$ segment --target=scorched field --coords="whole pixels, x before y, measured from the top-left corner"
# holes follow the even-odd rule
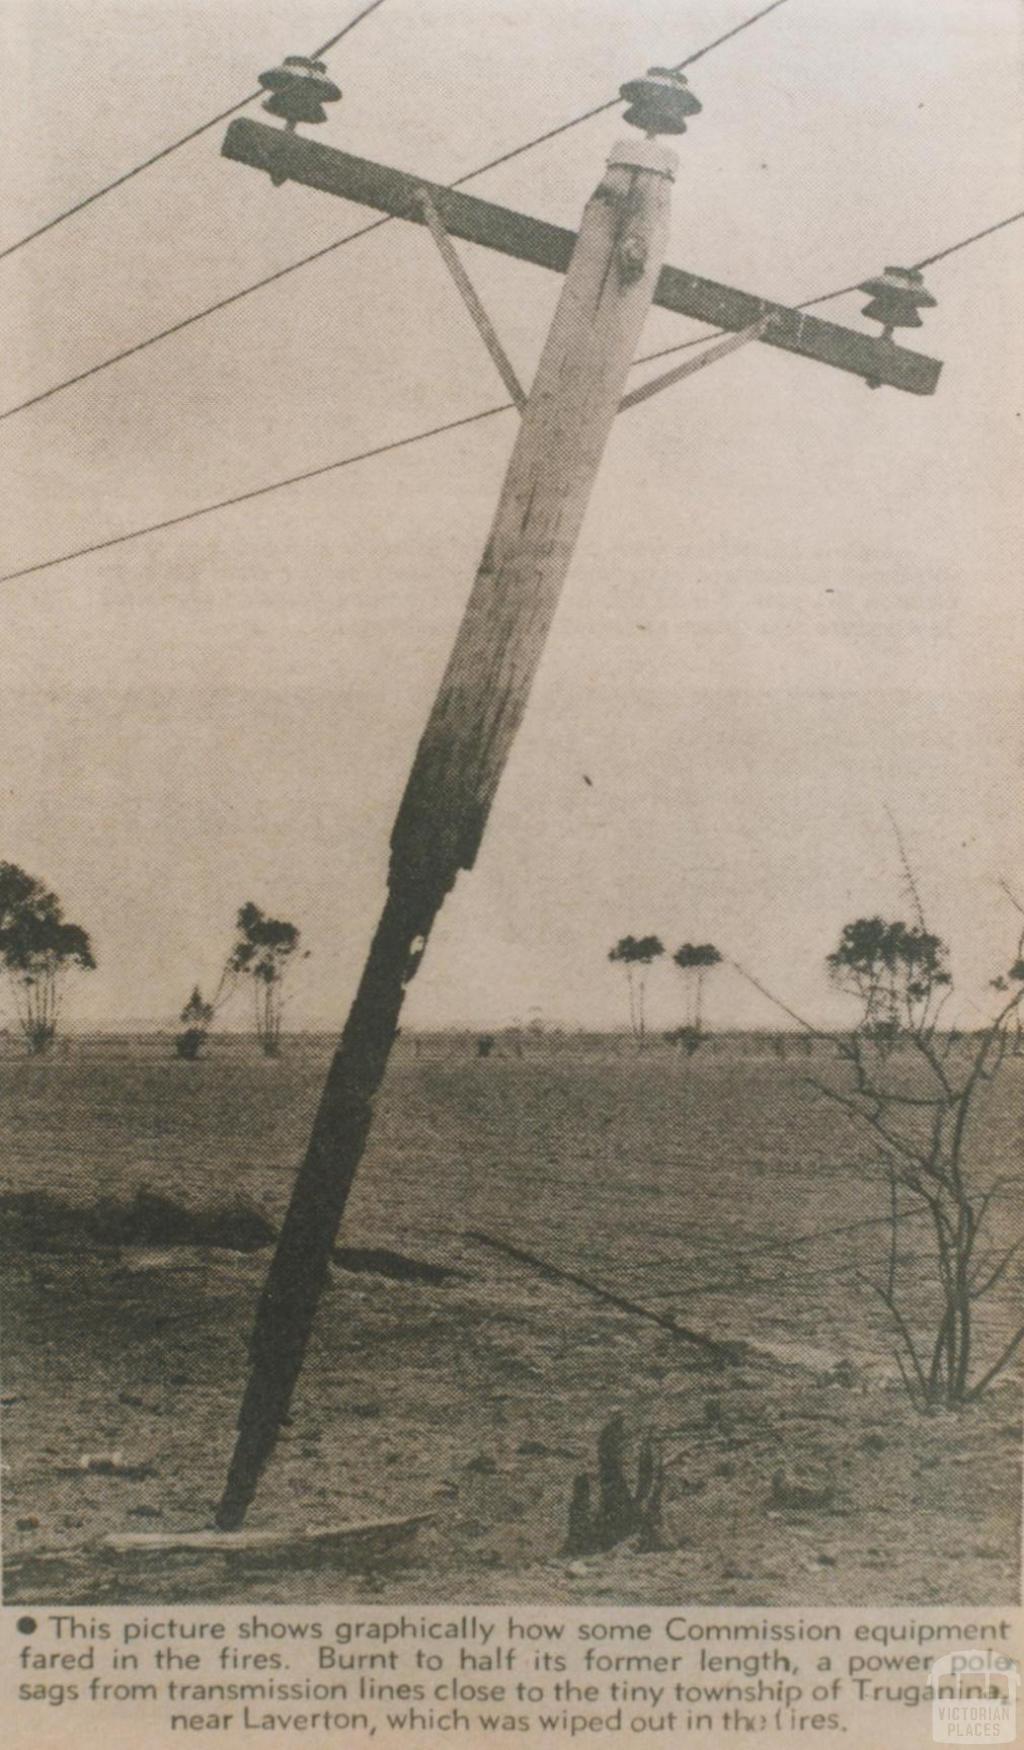
[[[254,1307],[327,1063],[329,1041],[293,1038],[274,1062],[244,1039],[220,1038],[200,1063],[176,1062],[166,1039],[77,1039],[50,1061],[0,1058],[0,1232],[3,1241],[4,1595],[6,1602],[490,1602],[761,1605],[1006,1604],[1018,1599],[1019,1378],[1012,1370],[971,1410],[920,1415],[910,1404],[897,1373],[889,1316],[871,1286],[888,1268],[887,1190],[870,1137],[808,1083],[837,1073],[830,1042],[782,1059],[767,1040],[721,1038],[690,1061],[660,1043],[640,1054],[627,1040],[545,1039],[479,1058],[474,1038],[403,1039],[390,1072],[288,1426],[248,1523],[281,1530],[407,1513],[429,1517],[400,1555],[348,1569],[182,1555],[126,1559],[103,1547],[108,1533],[208,1527],[230,1454]],[[622,1411],[632,1449],[648,1429],[665,1461],[664,1533],[653,1550],[630,1543],[584,1558],[565,1551],[573,1478],[595,1468],[595,1440],[613,1411]],[[985,1101],[969,1155],[981,1184],[1005,1176],[1002,1234],[1020,1227],[1022,1059],[1009,1059]],[[502,1243],[709,1337],[749,1346],[725,1367],[675,1332],[485,1242]],[[1020,1254],[978,1311],[979,1361],[999,1353],[1021,1299]],[[928,1318],[928,1232],[913,1218],[899,1227],[898,1267],[918,1317]]]

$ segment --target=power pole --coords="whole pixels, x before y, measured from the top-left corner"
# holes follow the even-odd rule
[[[617,144],[586,210],[552,325],[527,402],[485,551],[392,833],[387,898],[358,990],[330,1070],[257,1315],[237,1442],[217,1520],[221,1530],[241,1525],[289,1407],[351,1185],[362,1156],[409,981],[417,969],[438,912],[460,869],[472,868],[493,799],[522,717],[663,261],[676,155],[649,137]]]
[[[224,153],[267,169],[275,183],[299,179],[401,215],[566,272],[565,284],[522,419],[487,546],[393,829],[386,901],[327,1080],[257,1313],[236,1444],[216,1522],[221,1531],[240,1528],[289,1410],[350,1189],[365,1148],[406,991],[419,965],[438,911],[461,870],[473,867],[494,797],[526,706],[601,460],[652,300],[700,315],[755,338],[924,395],[933,391],[940,367],[933,360],[662,266],[676,157],[654,136],[685,131],[685,117],[700,109],[681,75],[656,70],[622,88],[632,107],[626,117],[645,137],[615,145],[605,173],[587,206],[578,236],[311,143],[293,133],[293,121],[316,119],[300,80],[292,113],[286,83],[274,72],[274,113],[286,117],[289,132],[241,121],[229,128]],[[462,273],[456,279],[501,371],[500,343]]]

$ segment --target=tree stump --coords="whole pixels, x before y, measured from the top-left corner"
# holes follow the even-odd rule
[[[597,1504],[593,1504],[591,1480],[586,1472],[575,1477],[569,1510],[568,1533],[563,1553],[574,1556],[604,1552],[635,1536],[639,1550],[650,1551],[665,1548],[662,1526],[664,1466],[652,1432],[647,1430],[640,1441],[635,1484],[631,1486],[626,1473],[626,1435],[624,1415],[617,1413],[602,1427],[597,1442]]]

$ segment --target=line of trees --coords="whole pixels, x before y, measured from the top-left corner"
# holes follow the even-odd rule
[[[1024,1237],[1008,1238],[994,1217],[1012,1176],[979,1158],[977,1110],[1009,1053],[1019,1054],[1024,1030],[1024,904],[1004,882],[1000,884],[1022,920],[1015,953],[1005,971],[990,981],[995,998],[991,1014],[965,1032],[946,1018],[953,991],[949,947],[927,924],[915,879],[902,853],[916,921],[866,915],[846,924],[824,966],[831,984],[856,1006],[848,1031],[824,1035],[747,973],[743,975],[805,1029],[807,1039],[827,1037],[837,1066],[832,1076],[806,1077],[808,1085],[865,1129],[876,1149],[869,1171],[881,1176],[888,1211],[879,1229],[885,1241],[866,1270],[855,1264],[855,1275],[884,1305],[894,1335],[896,1361],[908,1396],[919,1411],[962,1410],[977,1402],[1004,1373],[1024,1342],[1024,1323],[1001,1332],[982,1328],[978,1311],[1024,1253]],[[658,936],[622,937],[608,956],[626,972],[631,1027],[639,1045],[645,1038],[645,990],[650,968],[667,953]],[[695,1051],[703,1036],[703,989],[708,973],[723,961],[714,945],[686,943],[671,957],[687,984],[686,1022],[673,1034]],[[905,1223],[922,1222],[927,1239],[924,1251],[907,1252]]]
[[[199,986],[195,986],[180,1015],[182,1030],[174,1041],[178,1055],[191,1061],[199,1057],[217,1013],[239,988],[248,983],[253,1004],[256,1037],[265,1055],[272,1057],[279,1055],[284,1010],[286,974],[300,951],[300,930],[289,920],[271,917],[252,901],[246,901],[237,914],[234,939],[213,998],[206,1002]]]
[[[723,961],[720,951],[711,943],[685,943],[679,947],[670,958],[683,977],[686,1007],[684,1023],[666,1035],[692,1055],[707,1036],[704,1027],[704,992],[707,975]],[[637,937],[629,935],[619,939],[609,952],[609,961],[622,966],[626,975],[631,1031],[639,1046],[646,1042],[646,992],[648,975],[654,963],[665,956],[667,949],[656,934]]]
[[[15,863],[0,861],[0,966],[10,992],[18,1026],[30,1055],[48,1052],[55,1039],[69,982],[73,973],[95,971],[96,960],[87,930],[66,918],[58,895]],[[286,974],[300,953],[300,931],[293,922],[270,916],[250,900],[237,913],[234,937],[216,991],[209,1001],[196,984],[180,1014],[175,1046],[178,1056],[190,1061],[199,1057],[217,1014],[238,990],[248,985],[253,1003],[256,1037],[267,1056],[279,1054],[286,994]]]
[[[993,1226],[992,1214],[1007,1181],[1004,1174],[979,1184],[972,1154],[975,1108],[1011,1049],[1020,1044],[1024,1006],[1024,926],[1010,965],[990,983],[998,999],[989,1019],[965,1034],[942,1020],[953,991],[948,945],[927,926],[915,884],[907,872],[918,918],[912,924],[875,915],[847,923],[824,965],[833,986],[856,1004],[856,1018],[847,1033],[832,1037],[842,1076],[809,1081],[821,1096],[852,1116],[874,1139],[888,1198],[888,1246],[875,1271],[859,1274],[887,1309],[896,1336],[898,1365],[908,1394],[919,1409],[962,1408],[977,1401],[1004,1371],[1024,1341],[1023,1323],[995,1351],[978,1360],[977,1307],[1005,1277],[1024,1248],[1024,1237],[1007,1242]],[[58,895],[14,863],[0,861],[0,962],[29,1053],[47,1052],[55,1037],[70,975],[95,970],[96,961],[86,929],[66,918]],[[236,914],[235,933],[216,992],[208,1001],[197,984],[182,1009],[176,1049],[183,1059],[198,1058],[220,1007],[248,981],[258,1039],[268,1057],[279,1052],[287,975],[301,949],[299,928],[247,901]],[[685,983],[686,1020],[672,1035],[694,1052],[704,1037],[704,983],[723,958],[714,944],[684,942],[670,958]],[[626,973],[631,1028],[640,1046],[646,1038],[646,986],[650,968],[667,953],[660,938],[623,936],[607,956]],[[926,1221],[931,1250],[911,1263],[925,1266],[924,1285],[900,1248],[903,1223],[916,1215]],[[783,1003],[779,1005],[813,1037],[818,1031]],[[1024,904],[1006,887],[1006,893],[1024,921]]]

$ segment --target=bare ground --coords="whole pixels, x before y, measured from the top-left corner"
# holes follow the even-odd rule
[[[867,1226],[886,1206],[864,1141],[806,1088],[806,1067],[729,1047],[687,1066],[668,1051],[538,1049],[528,1058],[476,1060],[451,1040],[396,1062],[342,1238],[352,1247],[394,1251],[459,1272],[434,1283],[337,1268],[287,1431],[250,1517],[252,1526],[300,1527],[410,1511],[432,1514],[402,1564],[363,1574],[179,1557],[132,1565],[102,1553],[108,1531],[194,1529],[209,1524],[229,1455],[251,1317],[268,1255],[209,1247],[62,1246],[40,1251],[9,1230],[4,1258],[4,1595],[6,1602],[473,1602],[796,1605],[1007,1604],[1018,1600],[1020,1387],[1010,1379],[969,1413],[916,1415],[896,1378],[885,1315],[851,1266],[872,1270],[883,1230]],[[44,1189],[86,1207],[146,1185],[197,1209],[241,1195],[279,1220],[325,1062],[325,1043],[298,1044],[276,1065],[229,1041],[199,1066],[173,1063],[163,1042],[87,1042],[53,1064],[0,1063],[6,1118],[1,1190]],[[562,1555],[573,1475],[593,1465],[595,1436],[612,1408],[660,1434],[669,1462],[665,1549],[645,1554],[629,1546],[579,1562]],[[695,1326],[757,1346],[742,1364],[717,1371],[686,1343],[463,1239],[467,1228],[495,1233]],[[1020,1064],[1012,1063],[975,1146],[979,1173],[1020,1169]],[[803,1510],[778,1504],[771,1483],[779,1467],[832,1479],[829,1504]],[[1009,1272],[1002,1297],[982,1314],[982,1349],[994,1353],[1020,1298],[1020,1272]],[[924,1284],[924,1237],[908,1223],[903,1269]],[[138,1475],[96,1474],[81,1457],[118,1451]]]

